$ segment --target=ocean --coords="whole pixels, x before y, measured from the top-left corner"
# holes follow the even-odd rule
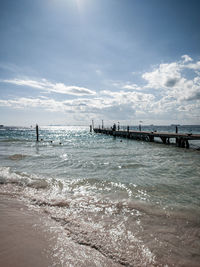
[[[89,127],[81,126],[44,126],[39,128],[40,141],[36,143],[35,129],[22,127],[0,127],[0,193],[7,193],[22,200],[29,208],[37,211],[40,215],[47,214],[51,220],[56,222],[60,225],[56,251],[57,255],[61,261],[61,266],[68,266],[69,258],[69,253],[65,253],[65,240],[69,239],[80,246],[80,250],[86,246],[107,258],[115,266],[200,266],[200,141],[192,141],[189,149],[176,147],[176,145],[165,145],[158,142],[148,142],[117,138],[89,132]],[[70,259],[70,266],[87,266],[86,254],[84,255],[79,252],[79,260],[75,257]],[[174,126],[142,126],[143,130],[174,131]],[[200,133],[200,126],[180,126],[178,131],[189,133]],[[93,266],[103,266],[97,256]],[[51,233],[57,230],[51,227]],[[103,264],[108,267],[112,264]],[[54,266],[60,266],[56,262]]]

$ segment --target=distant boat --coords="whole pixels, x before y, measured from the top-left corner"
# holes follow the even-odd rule
[[[171,124],[171,126],[182,126],[179,124]]]

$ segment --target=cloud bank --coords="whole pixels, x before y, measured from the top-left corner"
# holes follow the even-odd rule
[[[133,123],[142,120],[146,123],[172,123],[176,122],[194,123],[198,123],[200,111],[200,61],[195,61],[188,55],[183,55],[180,60],[167,63],[163,63],[154,67],[151,71],[145,72],[140,76],[146,84],[138,84],[133,81],[122,81],[110,82],[109,90],[107,89],[96,91],[84,87],[74,86],[69,86],[62,83],[53,83],[45,79],[38,81],[31,79],[11,79],[3,80],[3,83],[13,84],[19,86],[27,86],[43,92],[52,92],[65,95],[73,95],[75,98],[70,100],[65,97],[61,100],[46,95],[37,97],[17,97],[13,99],[8,99],[0,100],[0,106],[18,109],[29,109],[39,107],[52,112],[57,111],[72,114],[80,115],[85,122],[93,118],[97,120],[105,119],[109,121],[120,120]]]

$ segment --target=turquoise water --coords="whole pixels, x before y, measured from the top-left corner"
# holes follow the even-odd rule
[[[72,239],[77,242],[85,238],[81,233],[81,227],[88,231],[87,240],[89,246],[95,245],[102,254],[112,258],[118,263],[128,266],[146,266],[150,265],[161,266],[198,266],[200,259],[200,156],[199,142],[193,142],[190,149],[179,148],[174,145],[167,145],[124,139],[115,138],[99,134],[89,133],[89,127],[52,127],[40,127],[40,142],[35,142],[35,130],[27,128],[1,128],[0,133],[0,176],[1,190],[15,194],[20,192],[20,196],[31,205],[47,210],[52,217],[62,221],[66,217],[71,220],[70,228]],[[180,132],[200,133],[200,126],[178,128]],[[173,127],[160,127],[152,126],[155,130],[174,131]],[[81,226],[76,227],[77,218],[81,222]]]

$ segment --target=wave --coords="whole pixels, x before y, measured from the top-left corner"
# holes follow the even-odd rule
[[[10,138],[8,139],[0,139],[0,142],[4,143],[3,142],[7,143],[16,142],[26,142],[24,141],[28,142],[32,142],[29,140],[23,140],[25,139],[21,140],[23,139]]]
[[[64,231],[70,238],[74,242],[82,246],[86,246],[97,251],[109,259],[119,264],[127,266],[136,266],[141,266],[145,263],[150,264],[154,262],[154,256],[148,248],[130,231],[126,232],[126,220],[127,216],[124,216],[125,209],[123,207],[123,203],[109,201],[108,199],[101,199],[99,196],[91,194],[82,188],[80,181],[72,182],[73,188],[78,186],[81,190],[72,192],[70,187],[66,191],[66,184],[57,180],[50,179],[48,185],[44,187],[33,187],[33,182],[42,183],[48,181],[25,174],[12,172],[10,168],[4,167],[0,169],[1,185],[0,192],[4,191],[13,195],[17,195],[27,203],[30,207],[48,215],[62,226]],[[89,181],[84,181],[87,185]],[[129,248],[124,251],[124,247]]]
[[[43,189],[48,187],[49,184],[47,180],[46,179],[38,178],[37,176],[31,175],[25,174],[27,173],[13,172],[11,171],[10,167],[0,167],[0,184],[15,184],[19,186],[25,186],[34,188],[38,189],[43,188]],[[18,156],[17,157],[18,159]]]
[[[10,155],[8,158],[12,160],[18,160],[16,161],[24,159],[27,155],[19,154],[13,154],[15,155]]]
[[[62,228],[64,233],[74,242],[82,246],[86,246],[97,251],[106,257],[121,265],[128,266],[183,266],[185,262],[189,266],[198,266],[200,244],[199,246],[200,226],[199,214],[190,211],[170,210],[166,210],[147,201],[143,201],[134,199],[129,196],[129,190],[134,194],[145,194],[144,190],[134,184],[130,185],[117,182],[104,181],[100,181],[96,179],[81,179],[65,181],[48,177],[47,178],[36,175],[11,171],[10,167],[0,167],[0,192],[6,192],[19,197],[25,201],[29,207],[38,211],[42,215],[43,213],[48,214],[51,219],[56,221]],[[192,257],[195,253],[196,257]]]

